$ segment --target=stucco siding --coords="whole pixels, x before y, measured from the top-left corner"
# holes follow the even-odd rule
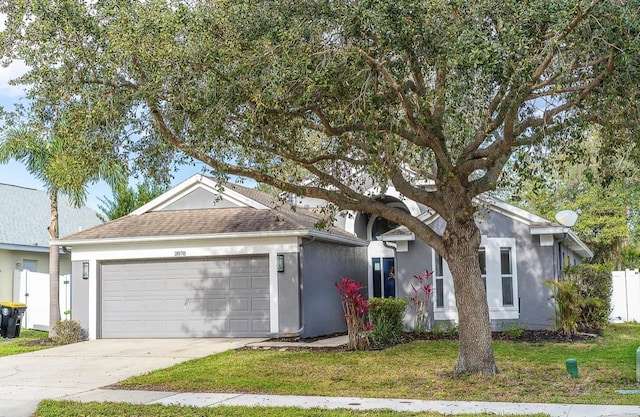
[[[301,326],[299,273],[298,262],[298,253],[285,253],[284,256],[284,272],[278,272],[278,300],[279,322],[279,333],[284,334],[294,334],[299,332]]]
[[[342,277],[349,277],[366,285],[367,281],[367,247],[352,247],[319,242],[314,242],[303,245],[301,254],[302,260],[302,293],[304,329],[302,333],[302,337],[311,337],[345,331],[346,325],[342,313],[340,297],[335,285]],[[366,287],[362,292],[367,293]]]
[[[367,227],[369,219],[369,215],[360,213],[358,213],[355,218],[354,229],[353,233],[360,239],[368,239],[367,232]]]
[[[48,252],[36,252],[20,251],[0,250],[0,301],[12,301],[14,297],[13,291],[14,275],[14,271],[22,268],[22,263],[26,260],[30,260],[35,261],[36,269],[34,272],[45,273],[49,273],[49,256]],[[71,264],[70,255],[64,253],[60,255],[60,275],[66,275],[71,273]]]
[[[90,297],[89,280],[82,278],[82,268],[83,260],[72,262],[71,285],[71,318],[81,324],[81,326],[88,334],[90,325],[90,318],[89,301]]]
[[[478,222],[481,234],[491,238],[516,238],[518,291],[519,315],[519,322],[520,326],[531,329],[539,329],[550,328],[554,326],[555,307],[553,301],[549,298],[551,294],[543,282],[554,277],[554,251],[552,246],[540,246],[540,236],[531,235],[528,225],[517,221],[497,212],[492,211],[484,214]],[[500,320],[493,323],[494,330],[501,330],[508,326],[510,321],[505,320],[504,326]]]
[[[0,250],[0,301],[8,300],[12,300],[13,294],[13,279],[15,267],[15,261],[12,253],[8,251],[4,251]]]
[[[209,191],[201,188],[197,188],[176,201],[161,209],[164,211],[169,210],[205,209],[214,208],[224,208],[237,207],[239,206],[227,200],[220,199],[220,198]]]
[[[415,311],[412,309],[410,299],[413,295],[412,284],[417,286],[417,280],[412,277],[423,274],[426,270],[433,271],[432,260],[432,248],[422,241],[418,240],[408,242],[408,252],[396,252],[396,294],[397,298],[405,298],[408,302],[404,322],[406,328],[412,328],[415,323]],[[432,310],[428,317],[433,317]],[[430,284],[433,285],[433,280],[430,280]]]

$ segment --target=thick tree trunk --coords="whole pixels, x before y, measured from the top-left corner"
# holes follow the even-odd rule
[[[55,245],[50,245],[49,264],[50,286],[50,314],[49,327],[50,325],[49,336],[51,337],[55,336],[54,327],[57,322],[61,320],[59,301],[59,247]],[[59,235],[58,226],[58,203],[56,190],[50,190],[49,194],[50,200],[50,224],[48,228],[50,239],[58,239]]]
[[[478,257],[478,251],[480,243],[480,232],[472,217],[468,222],[448,224],[444,237],[444,241],[447,252],[447,260],[453,281],[459,320],[459,357],[454,369],[454,373],[493,375],[498,372],[494,357],[489,312],[486,294],[482,281]]]

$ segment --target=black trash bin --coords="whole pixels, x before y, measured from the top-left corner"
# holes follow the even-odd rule
[[[0,335],[5,338],[12,338],[19,337],[21,328],[21,321],[27,308],[26,304],[9,302],[0,302]]]

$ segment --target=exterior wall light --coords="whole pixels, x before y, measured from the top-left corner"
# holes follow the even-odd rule
[[[89,279],[89,263],[88,261],[84,261],[82,264],[82,279]]]
[[[284,255],[280,254],[278,255],[277,256],[277,272],[284,272],[285,270],[284,259]]]

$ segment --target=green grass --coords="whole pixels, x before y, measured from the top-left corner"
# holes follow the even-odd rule
[[[640,343],[640,325],[636,324],[610,326],[602,339],[586,342],[562,343],[533,343],[498,341],[494,343],[496,359],[501,372],[495,377],[469,376],[454,376],[449,373],[456,359],[458,347],[456,341],[419,341],[379,351],[359,352],[314,352],[263,350],[232,351],[186,362],[167,369],[128,379],[117,385],[124,389],[161,390],[183,392],[226,392],[337,396],[348,396],[447,400],[571,403],[636,405],[640,403],[640,394],[620,395],[614,390],[637,388],[635,381],[635,352]],[[568,376],[565,369],[566,358],[577,358],[581,378],[575,379]]]
[[[0,356],[6,356],[46,349],[54,346],[53,345],[45,344],[28,344],[36,341],[46,339],[48,336],[48,332],[33,330],[21,330],[19,337],[10,339],[0,338]]]
[[[279,417],[285,415],[289,417],[421,417],[440,417],[444,414],[436,413],[418,413],[396,412],[388,410],[358,411],[341,409],[337,410],[329,410],[316,408],[312,409],[304,409],[292,407],[231,407],[223,406],[207,408],[154,405],[135,405],[123,403],[82,403],[66,401],[57,401],[47,400],[40,403],[34,417],[66,417],[89,416],[94,417],[139,416],[172,417],[178,416],[183,417]],[[485,413],[481,414],[466,414],[458,416],[465,417],[492,416],[493,414]],[[538,417],[546,416],[543,414],[537,414]]]

